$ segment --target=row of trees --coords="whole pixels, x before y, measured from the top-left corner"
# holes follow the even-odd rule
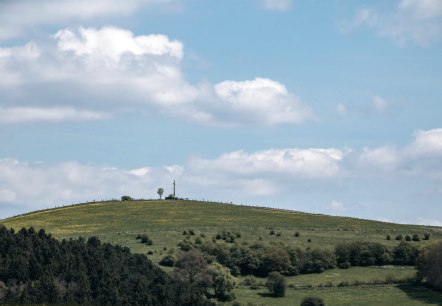
[[[232,244],[218,243],[211,241],[192,243],[188,240],[180,242],[179,247],[184,251],[198,249],[204,254],[209,262],[217,262],[230,269],[232,275],[254,275],[260,277],[264,277],[275,271],[287,276],[311,273],[319,273],[336,267],[345,268],[356,266],[385,265],[389,264],[404,265],[415,265],[419,252],[416,246],[406,242],[401,242],[395,248],[390,248],[379,243],[371,242],[359,242],[343,243],[336,246],[335,250],[315,249],[303,249],[286,245],[282,243],[274,244],[254,243]],[[172,256],[163,262],[172,265]]]

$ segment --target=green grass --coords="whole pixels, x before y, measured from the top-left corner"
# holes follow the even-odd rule
[[[255,290],[245,289],[236,289],[234,292],[236,297],[236,301],[244,305],[251,303],[251,305],[286,306],[300,305],[303,299],[308,296],[317,296],[322,298],[325,302],[327,306],[344,306],[349,305],[378,306],[382,305],[389,306],[408,306],[431,305],[442,305],[442,294],[430,290],[422,287],[418,287],[410,285],[384,285],[368,286],[365,285],[361,286],[356,286],[340,288],[321,288],[297,290],[289,289],[286,292],[286,296],[282,298],[277,298],[269,297],[264,289]]]
[[[319,274],[304,274],[285,278],[289,288],[293,288],[322,287],[328,287],[332,286],[336,287],[343,283],[347,283],[347,285],[382,283],[389,279],[400,280],[408,280],[415,277],[416,271],[414,267],[404,266],[373,266],[369,267],[353,267],[349,269],[331,269]],[[265,279],[259,278],[255,278],[257,284],[264,287]],[[248,277],[239,277],[238,280],[241,285],[246,278],[250,278]]]
[[[442,240],[442,228],[413,225],[405,225],[343,217],[337,217],[291,211],[242,206],[222,203],[191,201],[152,201],[104,202],[90,203],[40,211],[10,218],[0,221],[3,225],[17,229],[33,226],[36,230],[43,228],[57,238],[97,236],[104,241],[129,247],[133,252],[145,254],[149,252],[154,252],[149,257],[156,263],[166,254],[178,252],[177,244],[186,238],[182,231],[192,229],[196,232],[188,239],[205,236],[201,239],[212,239],[219,231],[228,231],[242,234],[237,243],[260,241],[268,243],[276,243],[280,242],[302,248],[333,248],[337,243],[359,240],[379,242],[392,247],[399,243],[393,239],[396,235],[417,234],[422,237],[425,232],[431,233],[431,240]],[[364,286],[336,287],[342,282],[368,284],[388,278],[405,279],[412,277],[415,272],[412,268],[376,267],[360,268],[356,267],[347,270],[335,269],[319,274],[302,275],[288,278],[288,283],[291,288],[287,290],[287,298],[275,299],[266,296],[264,288],[253,290],[241,286],[234,290],[238,300],[245,305],[249,302],[268,305],[299,305],[302,298],[308,295],[319,295],[327,301],[327,305],[442,305],[442,296],[423,288],[416,288],[404,285]],[[147,234],[153,241],[153,246],[147,246],[134,238],[139,234]],[[425,241],[411,242],[417,246],[425,245]],[[386,234],[391,234],[392,240],[386,240]],[[265,284],[265,279],[258,279],[258,283]],[[269,235],[272,229],[276,235]],[[299,232],[299,237],[295,237],[295,232]],[[326,285],[333,287],[322,288]]]

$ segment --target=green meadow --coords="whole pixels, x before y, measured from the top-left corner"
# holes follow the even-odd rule
[[[244,206],[222,203],[180,200],[174,201],[151,200],[147,201],[116,201],[89,203],[38,211],[2,220],[2,224],[9,228],[19,229],[25,227],[43,228],[57,238],[82,237],[97,236],[100,240],[129,247],[133,252],[145,254],[157,264],[165,254],[178,254],[178,243],[186,238],[191,239],[213,239],[221,230],[241,234],[236,243],[246,242],[283,243],[304,248],[324,248],[333,249],[339,242],[360,241],[369,241],[378,242],[393,247],[399,243],[394,239],[398,235],[418,235],[422,238],[425,233],[430,233],[430,241],[442,239],[442,228],[413,225],[398,224],[344,217],[339,217],[265,208]],[[287,278],[288,289],[285,298],[276,298],[268,297],[264,286],[265,280],[257,278],[255,288],[244,285],[244,277],[238,277],[235,292],[238,301],[244,305],[298,305],[306,295],[316,295],[324,298],[328,305],[442,305],[442,297],[440,293],[405,283],[397,285],[398,281],[406,282],[414,277],[415,271],[413,267],[384,266],[386,267],[353,267],[347,270],[339,269],[328,270],[319,274],[305,274]],[[152,245],[142,244],[135,236],[147,234],[153,241]],[[418,246],[423,246],[427,242],[422,240],[410,242]],[[392,279],[396,280],[396,284],[382,284]],[[195,234],[189,236],[189,229]],[[391,239],[387,241],[386,236],[390,235]]]

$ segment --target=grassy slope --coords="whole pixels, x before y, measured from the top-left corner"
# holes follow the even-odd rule
[[[227,204],[192,201],[135,201],[121,202],[112,202],[92,203],[40,211],[0,221],[7,227],[19,228],[32,226],[37,229],[42,228],[59,238],[96,235],[102,240],[130,247],[133,252],[146,253],[151,250],[155,253],[149,257],[156,262],[167,253],[176,252],[178,242],[186,238],[182,234],[183,230],[195,229],[195,236],[203,235],[209,240],[220,231],[224,230],[241,233],[241,237],[237,242],[246,241],[282,242],[301,247],[333,248],[339,242],[355,240],[377,241],[391,246],[398,244],[395,240],[386,241],[385,237],[388,233],[392,236],[418,233],[421,237],[426,232],[431,232],[432,240],[442,239],[442,228],[411,225],[404,225],[351,218],[326,216],[290,211],[267,209]],[[241,302],[251,301],[268,305],[290,305],[308,293],[321,295],[328,300],[340,301],[342,305],[356,297],[374,305],[381,299],[391,296],[390,301],[396,301],[403,305],[420,305],[422,302],[412,296],[419,293],[414,293],[412,289],[404,290],[396,286],[373,286],[363,289],[356,287],[337,288],[336,285],[342,280],[351,282],[364,280],[368,282],[372,279],[384,279],[388,273],[400,278],[412,275],[415,271],[382,271],[375,268],[353,268],[349,270],[334,270],[316,275],[302,275],[288,279],[289,284],[306,286],[310,285],[315,286],[329,282],[333,283],[334,288],[316,289],[288,290],[288,297],[276,301],[260,295],[265,290],[236,289],[236,294]],[[139,243],[134,236],[147,233],[154,240],[154,245],[149,246]],[[436,300],[442,306],[442,297],[429,291],[425,294],[433,296],[430,304]],[[373,298],[363,295],[358,291],[368,292]],[[294,237],[294,232],[299,232],[301,237]],[[270,235],[270,229],[274,229],[276,234]],[[424,241],[412,243],[423,245]]]

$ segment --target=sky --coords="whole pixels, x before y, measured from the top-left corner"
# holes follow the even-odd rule
[[[177,181],[177,197],[228,202],[394,222],[442,226],[442,0],[401,0],[387,1],[227,0],[223,1],[183,0],[2,0],[0,4],[0,218],[40,209],[88,201],[117,198],[127,195],[137,198],[156,198],[159,186],[171,194],[173,180]]]

